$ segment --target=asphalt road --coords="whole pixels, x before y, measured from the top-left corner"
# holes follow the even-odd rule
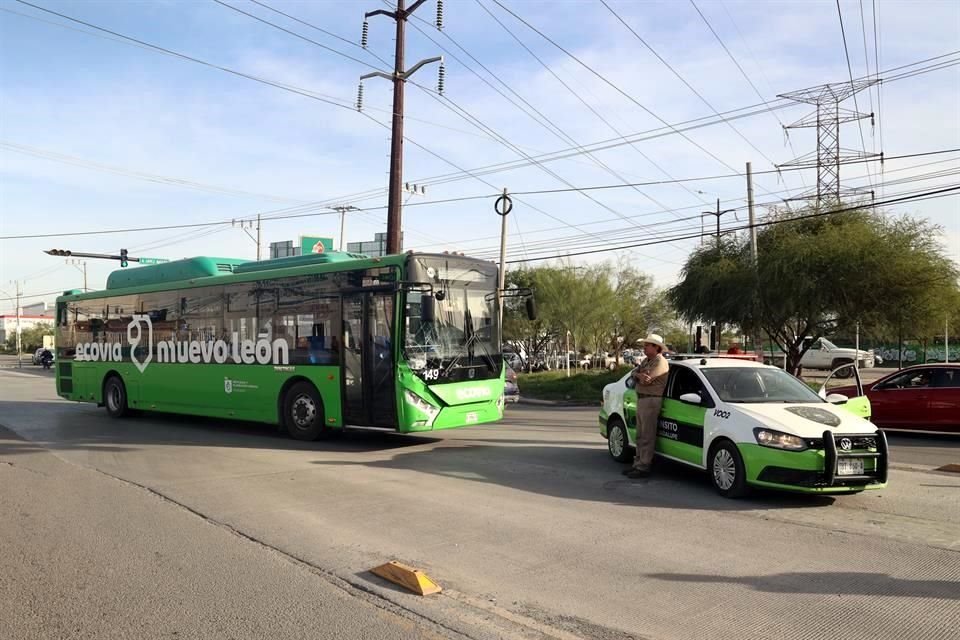
[[[285,439],[266,426],[152,415],[111,422],[100,408],[57,400],[48,373],[0,370],[0,423],[16,434],[0,432],[0,512],[13,515],[0,519],[0,620],[13,621],[14,637],[199,637],[330,637],[579,638],[954,638],[960,621],[960,475],[934,471],[940,465],[960,462],[960,438],[892,437],[893,467],[889,489],[840,498],[763,494],[740,502],[720,499],[700,474],[664,464],[648,482],[627,482],[609,458],[592,409],[511,407],[504,422],[420,437],[357,431],[335,442],[301,443]],[[405,594],[367,572],[390,558],[419,566],[443,585],[445,593],[428,599]]]

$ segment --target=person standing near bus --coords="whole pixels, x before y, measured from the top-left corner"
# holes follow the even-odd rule
[[[650,473],[650,466],[653,458],[657,433],[657,425],[669,369],[668,361],[662,355],[665,346],[662,337],[656,334],[650,334],[641,342],[646,359],[633,373],[637,398],[636,405],[636,452],[635,459],[631,468],[622,473],[632,479],[646,478]]]

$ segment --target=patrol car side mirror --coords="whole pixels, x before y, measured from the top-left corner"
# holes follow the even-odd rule
[[[695,405],[699,405],[703,402],[700,394],[696,393],[685,393],[680,396],[680,401],[687,404]]]
[[[849,399],[846,395],[840,394],[830,394],[826,396],[827,402],[837,405],[841,405],[847,403]]]

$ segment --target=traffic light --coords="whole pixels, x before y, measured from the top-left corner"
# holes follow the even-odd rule
[[[71,256],[71,250],[52,249],[44,252],[49,255],[58,256]]]
[[[128,250],[124,248],[120,250],[120,265],[122,268],[128,266]]]

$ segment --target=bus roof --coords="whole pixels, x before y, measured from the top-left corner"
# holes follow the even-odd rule
[[[205,286],[220,282],[224,284],[254,281],[259,279],[301,275],[313,272],[334,272],[349,268],[359,269],[403,264],[412,252],[380,257],[374,257],[348,252],[327,252],[322,254],[314,254],[259,261],[232,258],[196,257],[140,267],[113,271],[108,277],[105,290],[80,293],[75,290],[65,291],[57,300],[73,300],[94,299],[108,296]],[[439,257],[451,257],[455,254],[435,254]],[[470,256],[454,256],[468,260]]]

